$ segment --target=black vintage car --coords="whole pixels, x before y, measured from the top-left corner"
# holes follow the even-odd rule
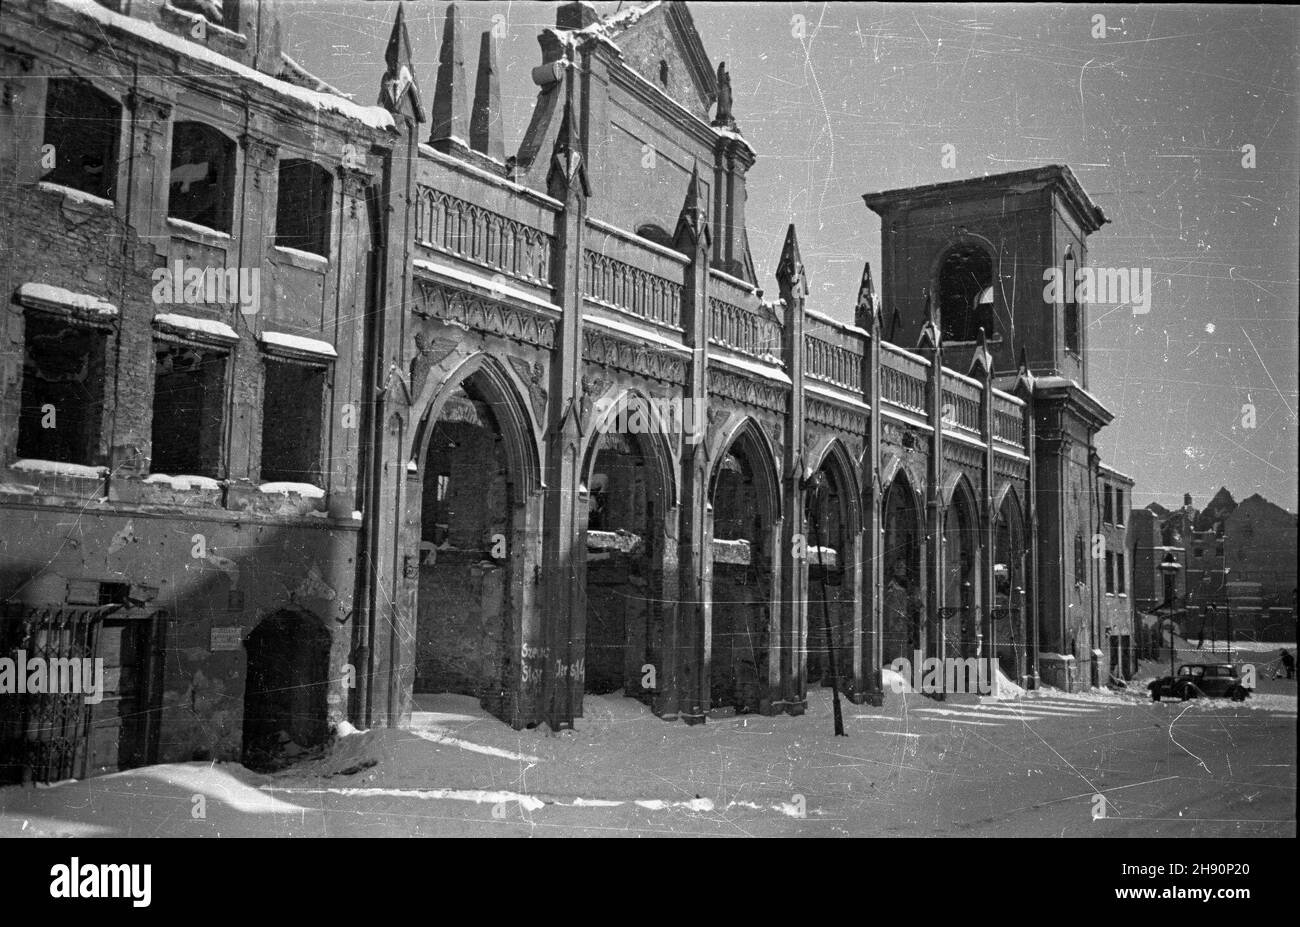
[[[1148,687],[1155,702],[1167,697],[1185,700],[1202,696],[1230,698],[1240,702],[1250,695],[1250,689],[1244,685],[1237,666],[1223,662],[1223,664],[1186,664],[1180,667],[1176,675],[1162,677],[1151,682]]]

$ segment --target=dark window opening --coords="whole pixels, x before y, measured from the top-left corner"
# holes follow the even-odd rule
[[[1104,505],[1103,522],[1107,524],[1114,524],[1114,507],[1112,491],[1110,485],[1104,485]]]
[[[90,465],[97,463],[99,437],[105,390],[105,336],[102,332],[39,313],[29,312],[26,316],[26,329],[17,451],[18,457]]]
[[[276,226],[276,244],[322,255],[328,257],[332,211],[332,180],[328,171],[310,161],[295,159],[281,162],[279,169]]]
[[[214,128],[196,122],[177,122],[173,130],[168,216],[228,233],[231,228],[235,167],[235,143]]]
[[[636,230],[637,235],[648,240],[665,247],[672,247],[672,237],[667,231],[657,224],[651,223],[646,223],[639,226]]]
[[[943,342],[972,342],[977,340],[979,329],[983,328],[988,339],[995,339],[994,312],[993,264],[987,252],[978,246],[966,245],[952,248],[940,264],[938,275],[938,307],[941,318]]]
[[[291,482],[323,485],[321,466],[322,415],[326,372],[324,368],[283,361],[266,360],[264,381],[261,460],[261,481],[266,482]]]
[[[1072,249],[1067,249],[1064,264],[1064,273],[1063,278],[1068,298],[1065,304],[1065,345],[1067,350],[1076,355],[1080,355],[1081,351],[1080,343],[1081,339],[1080,328],[1080,307],[1074,296],[1076,283],[1077,265]]]
[[[1084,541],[1082,535],[1076,534],[1074,541],[1074,583],[1081,585],[1085,583],[1086,569],[1086,558]]]
[[[1124,496],[1123,488],[1115,488],[1115,524],[1121,526],[1125,524]]]
[[[1127,591],[1126,572],[1126,561],[1125,554],[1121,552],[1116,554],[1117,572],[1117,580],[1118,592],[1125,595]]]
[[[1115,572],[1116,562],[1115,553],[1107,551],[1105,556],[1106,568],[1106,592],[1110,594],[1114,594],[1116,590]]]
[[[156,358],[153,410],[151,472],[161,474],[220,477],[227,356],[225,352],[179,343],[158,342],[155,346]]]
[[[114,198],[117,167],[117,157],[121,107],[118,102],[86,83],[68,78],[51,78],[48,84],[43,144],[52,148],[53,165],[41,179],[108,199]]]

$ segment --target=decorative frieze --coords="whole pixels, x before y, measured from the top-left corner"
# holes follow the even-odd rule
[[[417,276],[415,280],[415,299],[412,310],[415,314],[434,318],[465,329],[483,332],[548,349],[555,345],[555,323],[527,309],[479,295],[472,294]]]

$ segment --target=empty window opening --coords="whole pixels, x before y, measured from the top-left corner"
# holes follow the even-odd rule
[[[646,223],[639,226],[636,230],[637,235],[648,240],[665,247],[672,247],[673,243],[672,236],[660,225],[653,223]]]
[[[1126,568],[1126,561],[1125,554],[1121,552],[1116,554],[1117,574],[1117,589],[1120,594],[1127,594]]]
[[[1114,594],[1116,590],[1115,573],[1115,556],[1113,552],[1107,551],[1105,555],[1105,569],[1106,575],[1105,579],[1106,591],[1109,594]]]
[[[227,356],[225,352],[183,343],[157,342],[153,411],[151,472],[163,474],[220,477]]]
[[[66,320],[36,312],[26,314],[26,329],[17,453],[19,457],[89,465],[97,464],[99,457],[99,440],[105,389],[105,334],[95,329],[69,324]]]
[[[972,245],[961,245],[950,250],[940,265],[938,275],[939,308],[942,327],[942,337],[945,342],[972,342],[977,340],[979,328],[983,328],[987,337],[995,337],[994,320],[993,264],[987,252],[982,248]]]
[[[1076,355],[1081,353],[1081,324],[1079,303],[1075,297],[1075,288],[1073,284],[1077,270],[1077,264],[1072,249],[1068,249],[1064,261],[1065,267],[1064,272],[1069,299],[1065,304],[1064,332],[1065,346],[1068,351]]]
[[[68,78],[51,78],[48,83],[45,120],[43,156],[54,161],[42,180],[108,199],[114,198],[121,108],[118,102],[86,83]]]
[[[326,371],[322,366],[268,359],[265,364],[261,457],[261,481],[266,482],[291,482],[323,486],[321,459],[322,425]]]
[[[173,130],[168,216],[224,232],[230,232],[235,170],[235,143],[217,130],[204,124],[192,122],[177,122]]]
[[[325,169],[310,161],[298,159],[282,161],[279,168],[276,225],[276,244],[328,257],[332,212],[331,208],[332,179]]]

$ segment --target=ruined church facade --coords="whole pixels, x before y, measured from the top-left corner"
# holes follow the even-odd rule
[[[1042,303],[1043,269],[1086,260],[1087,237],[1107,220],[1065,167],[868,195],[885,228],[879,295],[866,266],[850,324],[811,300],[795,227],[787,230],[772,287],[757,278],[746,232],[747,176],[757,157],[733,113],[729,73],[709,60],[684,3],[654,3],[602,19],[585,3],[564,3],[540,40],[536,106],[517,153],[505,156],[493,37],[470,37],[449,7],[434,75],[412,48],[399,10],[373,107],[354,105],[282,53],[269,4],[77,4],[45,0],[0,25],[6,70],[0,163],[6,222],[0,472],[5,648],[112,656],[114,708],[81,708],[55,732],[38,714],[68,716],[47,700],[0,715],[9,764],[57,776],[195,756],[259,760],[285,742],[319,743],[331,723],[404,725],[425,693],[462,692],[514,727],[573,725],[588,694],[622,691],[665,719],[698,723],[729,712],[803,713],[811,686],[832,685],[858,703],[888,698],[881,667],[916,654],[994,659],[1009,680],[1076,687],[1106,682],[1107,637],[1122,633],[1123,612],[1105,601],[1096,558],[1074,556],[1100,531],[1099,487],[1124,477],[1102,467],[1093,440],[1111,415],[1087,388],[1086,306]],[[91,141],[68,153],[79,94],[98,105]],[[160,291],[167,269],[236,272]],[[240,274],[257,269],[258,301],[240,300]]]

